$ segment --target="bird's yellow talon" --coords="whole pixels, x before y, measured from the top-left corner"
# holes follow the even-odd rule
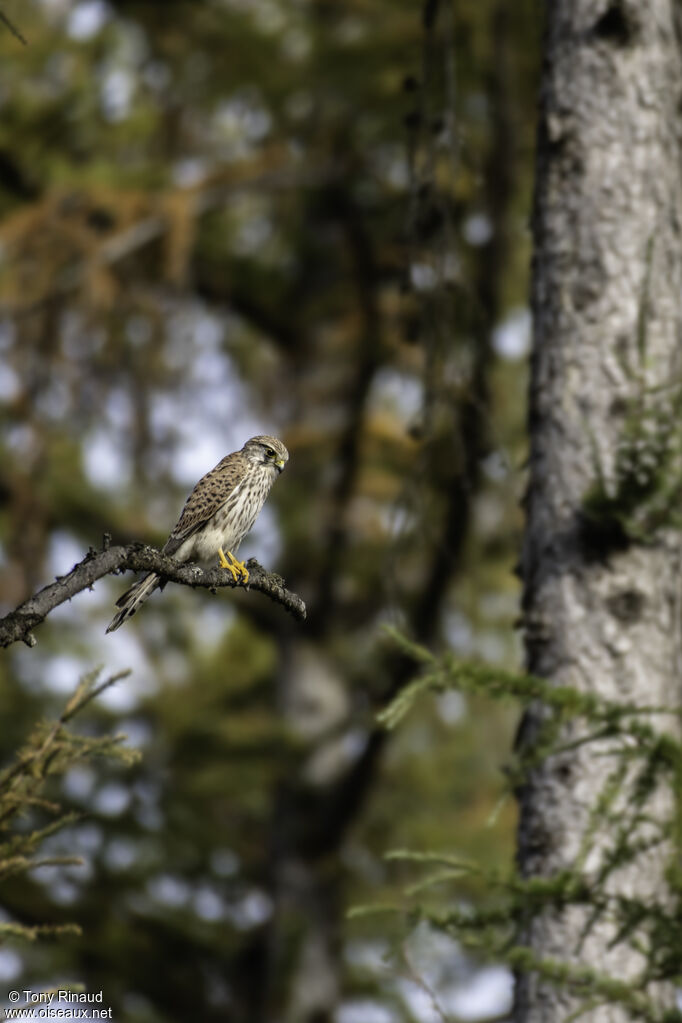
[[[249,573],[245,565],[241,562],[228,550],[228,557],[232,560],[228,561],[221,547],[218,552],[219,558],[219,563],[221,567],[230,571],[235,582],[241,581],[245,586],[248,582],[249,578]]]

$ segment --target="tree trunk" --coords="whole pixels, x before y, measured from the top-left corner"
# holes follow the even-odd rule
[[[530,411],[531,447],[528,516],[523,565],[527,659],[531,673],[605,698],[674,708],[678,703],[680,651],[680,538],[664,521],[643,542],[629,529],[598,532],[586,528],[585,497],[602,478],[616,508],[626,470],[622,454],[635,409],[646,410],[655,426],[665,421],[663,405],[680,386],[680,308],[682,300],[680,107],[682,66],[675,0],[552,0],[547,5],[534,220],[533,314],[534,332]],[[594,878],[616,840],[613,823],[603,827],[584,863],[579,858],[590,813],[617,762],[605,739],[549,758],[530,774],[520,796],[519,861],[523,875],[548,877],[577,863],[588,880]],[[535,955],[588,966],[635,984],[645,964],[634,934],[610,947],[617,925],[603,916],[581,940],[591,907],[576,905],[546,910],[529,921],[523,939]],[[559,1023],[578,1007],[577,993],[555,988],[537,973],[524,973],[517,981],[515,1016],[516,1023]],[[672,852],[663,842],[608,875],[606,890],[649,902],[665,898],[664,867]],[[651,822],[628,818],[635,767],[623,768],[624,782],[611,811],[633,828],[629,838],[647,840],[672,810],[672,795],[661,783],[646,802]],[[631,1018],[623,1008],[602,1005],[589,1009],[580,1020],[614,1023]],[[544,713],[538,706],[528,712],[521,733],[531,741]],[[647,991],[661,1007],[672,1003],[672,989],[660,983]],[[636,517],[641,511],[634,499],[627,509]]]

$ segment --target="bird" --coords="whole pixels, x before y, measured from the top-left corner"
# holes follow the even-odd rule
[[[211,470],[200,479],[187,499],[182,512],[162,550],[180,564],[192,560],[210,562],[217,554],[219,565],[230,572],[235,582],[248,583],[249,571],[235,556],[239,545],[252,528],[273,484],[286,465],[289,455],[285,445],[277,438],[264,434],[248,439],[241,449],[227,455]],[[119,598],[115,605],[120,609],[107,627],[106,634],[115,631],[131,617],[156,588],[163,589],[166,584],[157,573],[151,572],[137,582]]]

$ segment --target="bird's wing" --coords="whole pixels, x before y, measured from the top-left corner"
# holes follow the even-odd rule
[[[188,537],[197,532],[218,510],[229,498],[233,491],[243,479],[249,465],[239,451],[224,457],[217,466],[200,479],[189,496],[178,521],[163,548],[164,553],[172,555]]]

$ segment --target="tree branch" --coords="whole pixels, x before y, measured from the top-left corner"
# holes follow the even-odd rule
[[[26,46],[28,45],[27,41],[8,17],[1,9],[0,12],[0,20],[8,29],[22,44]]]
[[[125,546],[106,547],[101,552],[91,549],[87,556],[65,576],[59,577],[0,620],[0,646],[6,647],[19,640],[32,647],[36,641],[32,632],[55,608],[85,589],[90,589],[95,581],[106,575],[130,569],[136,572],[156,572],[162,579],[193,587],[213,589],[239,586],[225,570],[218,568],[204,570],[196,564],[179,564],[172,558],[149,546],[135,543]],[[300,621],[306,619],[306,606],[297,594],[287,590],[281,577],[264,569],[253,557],[248,563],[249,577],[248,588],[265,594],[281,605]]]
[[[80,261],[73,262],[59,272],[46,293],[37,298],[3,304],[3,315],[17,317],[32,313],[56,299],[70,295],[85,283],[89,267],[113,267],[165,235],[169,226],[168,212],[162,203],[157,203],[147,216],[143,216],[107,237],[95,249],[82,253]],[[193,216],[197,219],[233,200],[236,195],[260,192],[275,194],[286,191],[317,187],[334,178],[335,171],[328,167],[301,169],[278,166],[273,169],[259,169],[264,162],[261,158],[257,166],[249,165],[224,172],[225,180],[209,179],[197,185],[172,190],[164,197],[166,201],[179,197],[188,203]],[[12,221],[5,218],[3,226],[3,238],[11,234]],[[276,159],[271,153],[267,159]]]

